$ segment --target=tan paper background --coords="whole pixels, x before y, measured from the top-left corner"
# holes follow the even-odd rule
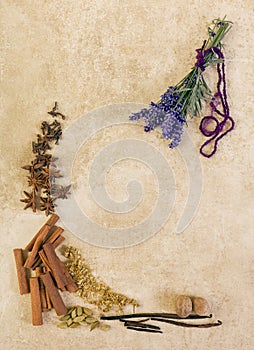
[[[106,349],[129,350],[181,349],[248,350],[254,347],[253,335],[254,315],[253,305],[254,283],[253,199],[254,195],[253,174],[254,149],[253,144],[253,1],[145,0],[47,1],[37,0],[14,1],[2,0],[1,5],[1,217],[0,349]],[[169,85],[174,84],[186,74],[195,61],[195,50],[206,37],[206,28],[213,18],[225,15],[235,23],[225,41],[229,103],[236,122],[236,129],[220,143],[218,153],[210,160],[200,157],[203,170],[203,186],[201,202],[197,215],[184,233],[175,236],[174,228],[187,191],[186,176],[181,163],[176,176],[178,196],[170,218],[161,231],[147,241],[131,248],[117,250],[98,248],[84,243],[69,232],[64,233],[69,243],[79,247],[97,274],[118,291],[138,299],[141,305],[139,311],[174,311],[175,295],[184,293],[206,297],[210,302],[216,317],[224,322],[224,326],[213,329],[186,329],[163,325],[164,335],[143,334],[126,331],[119,323],[112,323],[112,329],[107,334],[96,330],[91,333],[85,329],[60,330],[53,325],[56,319],[54,312],[45,315],[43,327],[31,327],[30,297],[19,295],[12,253],[13,247],[23,247],[45,220],[44,215],[24,212],[19,201],[26,186],[25,172],[19,168],[30,161],[32,155],[30,144],[39,130],[40,124],[55,101],[59,102],[62,112],[68,115],[66,126],[92,109],[113,103],[131,102],[146,103],[156,99]],[[119,131],[113,128],[93,138],[84,152],[85,156],[77,164],[77,172],[85,177],[86,166],[103,142],[113,141]],[[152,135],[148,136],[134,126],[130,129],[140,140],[147,138],[178,166],[178,158],[168,153],[167,143]],[[198,148],[203,139],[198,130],[198,120],[194,120],[189,127],[191,138]],[[108,188],[118,201],[123,199],[125,193],[121,182]],[[154,183],[152,178],[144,187],[152,192]],[[72,304],[71,297],[65,295],[65,302]],[[150,209],[146,201],[143,213]],[[90,198],[84,198],[84,205],[89,202]],[[153,200],[148,193],[147,202]],[[118,220],[112,216],[109,221]]]

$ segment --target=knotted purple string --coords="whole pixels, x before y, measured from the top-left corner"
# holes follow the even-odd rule
[[[204,47],[206,42],[204,42],[202,49],[197,49],[197,59],[196,66],[200,68],[203,72],[205,69],[205,56],[212,52],[213,52],[217,55],[219,59],[222,59],[222,63],[217,63],[217,73],[218,75],[217,90],[210,104],[211,108],[211,115],[204,117],[201,121],[199,129],[204,136],[208,137],[213,136],[203,144],[200,149],[200,153],[204,156],[208,158],[212,157],[216,153],[217,149],[217,145],[218,141],[222,138],[228,133],[233,130],[234,126],[234,121],[230,115],[229,106],[228,107],[226,88],[226,80],[225,69],[224,56],[222,52],[219,48],[215,47],[208,49],[203,52]],[[206,146],[213,141],[215,140],[213,149],[211,153],[207,153],[202,149]],[[215,127],[212,131],[207,128],[211,122],[215,122]],[[223,132],[224,127],[228,121],[232,124],[227,130]],[[214,112],[215,113],[223,118],[221,122],[214,116]],[[222,112],[216,107],[221,103],[223,112]]]

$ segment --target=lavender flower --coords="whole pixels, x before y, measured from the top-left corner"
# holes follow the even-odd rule
[[[178,146],[179,145],[181,141],[181,137],[183,133],[183,125],[184,123],[179,121],[177,118],[171,115],[162,123],[161,127],[162,129],[162,137],[168,140],[169,139],[171,139],[172,140],[170,144],[169,143],[169,148],[173,148]]]
[[[129,118],[131,120],[138,120],[143,118],[145,122],[144,131],[149,132],[155,129],[156,127],[161,126],[162,132],[162,137],[172,141],[171,142],[168,147],[173,148],[179,145],[183,131],[183,125],[185,121],[182,117],[182,102],[179,102],[179,95],[174,87],[170,86],[165,93],[161,96],[161,100],[157,104],[153,102],[150,103],[150,109],[143,109],[137,113],[133,113]]]

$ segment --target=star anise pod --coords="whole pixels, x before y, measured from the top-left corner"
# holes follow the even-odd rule
[[[50,167],[48,166],[56,167],[55,161],[58,159],[56,157],[52,157],[52,155],[50,154],[44,153],[46,154],[37,154],[35,158],[35,163],[38,164],[42,165],[42,167]]]
[[[50,191],[51,193],[54,198],[59,199],[66,199],[69,197],[67,196],[71,194],[69,191],[71,187],[71,185],[66,186],[60,185],[52,185]]]
[[[36,213],[36,194],[34,189],[31,193],[30,193],[26,191],[24,191],[24,193],[27,198],[19,200],[22,202],[26,203],[25,207],[23,208],[26,209],[31,207],[34,213],[35,211]]]
[[[55,209],[54,211],[55,206],[54,201],[56,200],[52,199],[49,195],[46,197],[40,197],[41,201],[40,209],[41,211],[45,211],[46,216],[47,216],[52,213],[54,213]]]
[[[37,193],[39,189],[40,186],[41,188],[44,183],[43,179],[42,179],[40,174],[36,175],[38,174],[30,174],[32,175],[28,176],[28,184],[29,186],[33,186],[34,189]]]
[[[22,169],[27,170],[32,174],[33,174],[43,166],[43,164],[42,163],[38,163],[36,159],[30,163],[32,164],[30,165],[26,165],[21,167]]]
[[[57,178],[61,178],[63,176],[60,174],[60,170],[59,170],[52,168],[44,168],[44,172],[46,173],[45,175],[46,179],[48,176],[49,181],[52,183],[54,183]]]

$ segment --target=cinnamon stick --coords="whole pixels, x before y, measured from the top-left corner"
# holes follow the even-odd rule
[[[38,254],[36,258],[32,267],[33,270],[40,266],[40,264],[44,263],[41,258],[40,255],[43,250],[40,250],[38,253]],[[59,236],[52,244],[53,248],[55,249],[60,245],[62,244],[65,239],[63,236]],[[45,253],[44,255],[45,259],[46,259]]]
[[[38,277],[39,285],[40,294],[41,304],[42,312],[48,311],[49,309],[48,310],[46,295],[46,291],[41,279],[39,278],[42,273],[42,268],[38,267],[37,267],[35,271],[36,271],[36,277]]]
[[[47,273],[41,275],[41,278],[44,284],[49,295],[51,301],[56,312],[58,316],[66,314],[68,310],[67,309],[63,302],[63,301],[57,288],[56,288],[49,272],[45,272]]]
[[[46,299],[47,305],[47,309],[50,310],[52,309],[52,304],[50,299],[49,294],[46,287],[45,288]]]
[[[29,283],[28,281],[26,268],[23,266],[24,262],[23,252],[22,249],[18,248],[14,249],[13,250],[16,266],[16,268],[19,286],[19,290],[21,295],[29,293]]]
[[[46,287],[45,286],[44,284],[45,290],[47,305],[47,307],[49,310],[52,309],[52,304],[50,299],[49,294]],[[47,272],[47,268],[46,267],[42,267],[42,270],[44,274]]]
[[[61,263],[62,272],[63,272],[67,280],[66,289],[71,293],[76,292],[78,289],[78,287],[70,274],[68,270],[62,261],[60,261]]]
[[[62,233],[65,230],[62,228],[57,226],[50,236],[48,237],[50,238],[46,239],[45,243],[51,243],[53,244]]]
[[[49,227],[48,225],[44,225],[40,233],[36,239],[31,252],[26,261],[24,266],[31,269],[36,259],[36,257],[40,248],[42,243],[46,237],[48,233],[49,229]]]
[[[64,273],[63,273],[60,260],[56,254],[54,249],[51,243],[45,243],[43,246],[43,250],[45,253],[49,263],[49,265],[51,269],[57,285],[59,289],[64,290],[66,290],[64,286],[68,284],[67,279]]]
[[[31,277],[30,280],[31,301],[32,311],[32,324],[36,326],[38,325],[42,325],[43,324],[42,315],[41,303],[39,286],[39,282],[37,277]]]
[[[50,264],[44,251],[42,250],[40,250],[39,253],[39,255],[43,263],[48,271],[52,271],[51,270]]]
[[[37,233],[27,245],[25,248],[26,250],[30,251],[32,250],[35,243],[37,239],[41,234],[41,232],[45,229],[45,225],[48,229],[48,231],[52,228],[59,219],[59,216],[55,214],[52,214],[45,224],[41,227],[41,228]]]
[[[62,244],[65,239],[63,236],[59,236],[52,244],[53,248],[55,249],[61,244]]]

